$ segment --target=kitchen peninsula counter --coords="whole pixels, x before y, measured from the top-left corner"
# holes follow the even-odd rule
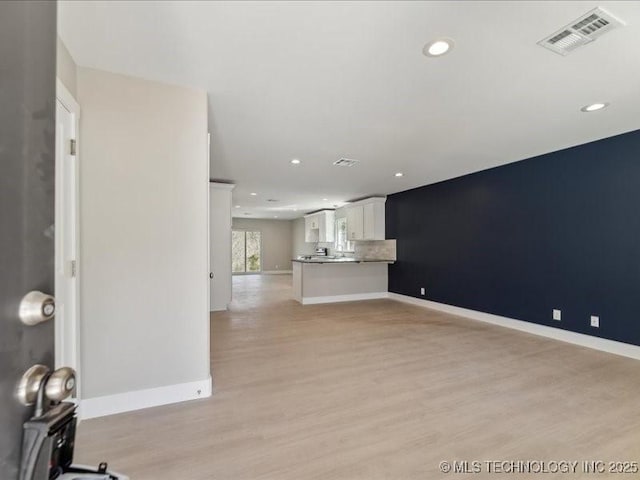
[[[388,289],[388,264],[394,263],[394,260],[345,258],[332,258],[315,257],[311,258],[299,258],[293,259],[293,285],[294,299],[304,305],[313,304],[363,300],[382,298],[386,298]]]
[[[291,260],[294,262],[304,263],[323,264],[347,264],[370,263],[381,263],[390,264],[394,263],[394,260],[374,259],[358,259],[349,257],[337,258],[331,258],[315,257],[310,259],[306,258],[298,258]]]

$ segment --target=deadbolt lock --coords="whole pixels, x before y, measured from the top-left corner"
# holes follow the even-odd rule
[[[51,319],[55,316],[55,298],[39,291],[31,291],[24,296],[20,303],[19,312],[20,320],[26,325],[33,326]]]

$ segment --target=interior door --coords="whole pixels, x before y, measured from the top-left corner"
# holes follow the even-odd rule
[[[52,294],[54,289],[54,221],[56,40],[56,2],[38,2],[2,1],[0,5],[0,56],[2,63],[0,100],[0,199],[0,479],[17,480],[22,434],[22,424],[32,413],[32,408],[21,406],[14,398],[15,386],[24,372],[33,365],[39,363],[54,368],[54,325],[51,321],[30,327],[22,324],[18,315],[21,298],[33,289]]]
[[[232,297],[232,232],[231,205],[233,185],[211,182],[210,187],[210,266],[211,278],[210,282],[211,294],[210,311],[222,311],[227,309]]]

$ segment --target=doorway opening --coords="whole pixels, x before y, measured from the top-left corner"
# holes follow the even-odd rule
[[[241,274],[254,274],[261,273],[262,269],[262,236],[260,231],[232,230],[232,272],[234,275]]]

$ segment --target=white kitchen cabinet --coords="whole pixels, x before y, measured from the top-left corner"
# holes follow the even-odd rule
[[[385,240],[385,203],[386,199],[382,197],[372,197],[354,203],[346,207],[347,226],[348,238],[349,241],[360,240]]]
[[[348,241],[361,240],[364,238],[364,211],[362,205],[357,205],[353,206],[346,207]]]
[[[316,214],[309,216],[305,216],[305,242],[310,243],[317,243],[319,238],[319,220]]]
[[[335,238],[335,212],[331,210],[324,210],[319,212],[305,216],[305,242],[310,243],[327,243],[334,242]]]
[[[319,243],[331,243],[335,241],[335,211],[325,211],[320,219],[319,232]]]

